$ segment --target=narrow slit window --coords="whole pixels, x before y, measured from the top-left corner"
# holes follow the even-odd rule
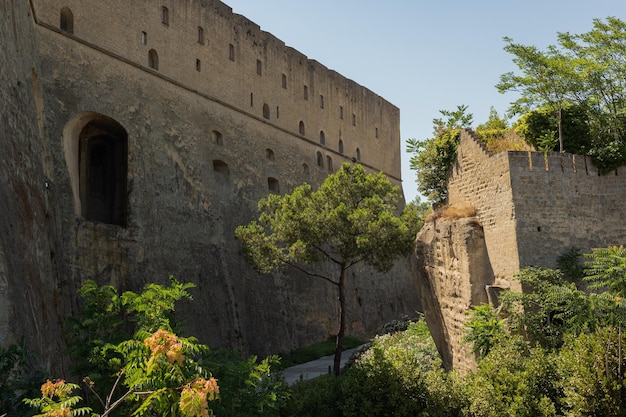
[[[321,145],[325,145],[325,135],[324,131],[320,131],[320,138],[319,140]]]
[[[360,161],[361,159],[361,152],[359,148],[357,148],[356,151],[356,157],[357,161]]]
[[[284,74],[282,74],[281,79],[282,88],[286,89],[287,87],[287,76]]]
[[[304,100],[308,100],[308,86],[305,85],[303,88],[303,94]]]
[[[223,145],[223,137],[220,131],[215,130],[213,131],[212,132],[212,139],[214,144],[219,145]]]
[[[320,95],[320,108],[323,109],[324,109],[325,104],[324,101],[324,96],[322,95]]]
[[[356,115],[354,114],[352,114],[352,125],[355,126],[356,126]]]
[[[326,157],[327,161],[326,160],[327,164],[328,171],[333,171],[333,162],[331,157],[329,156]]]
[[[344,111],[343,106],[340,106],[339,109],[339,118],[342,119],[344,118]]]
[[[201,61],[200,59],[196,59],[196,71],[200,72],[201,70]]]
[[[321,153],[321,152],[318,151],[316,154],[316,160],[317,164],[319,167],[323,167],[324,166],[323,157]]]
[[[141,44],[143,45],[147,45],[147,32],[143,31],[141,33]]]
[[[257,60],[256,63],[256,71],[258,75],[262,75],[262,62],[259,60]]]
[[[338,145],[338,152],[341,154],[343,154],[344,150],[344,145],[342,140],[339,140]]]
[[[205,40],[204,39],[204,31],[203,27],[199,26],[197,30],[198,38],[198,43],[204,45]]]
[[[303,121],[300,121],[299,124],[299,134],[303,136],[305,135],[305,126]]]
[[[169,25],[169,10],[167,7],[163,6],[162,9],[162,23],[166,25]]]
[[[253,93],[250,93],[250,106],[253,107],[254,105],[254,97]]]
[[[229,45],[229,60],[234,61],[235,61],[235,50],[234,45],[230,44]]]
[[[270,110],[268,104],[264,103],[266,104],[263,104],[263,116],[264,118],[269,120],[270,118]]]

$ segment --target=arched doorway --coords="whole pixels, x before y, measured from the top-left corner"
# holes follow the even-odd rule
[[[127,222],[127,187],[128,165],[128,139],[126,130],[116,121],[103,115],[95,113],[81,113],[68,123],[64,132],[64,141],[75,198],[79,198],[76,205],[78,214],[85,220],[125,226]]]

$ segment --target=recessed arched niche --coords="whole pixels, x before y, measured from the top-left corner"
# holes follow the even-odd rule
[[[126,130],[115,120],[102,114],[91,112],[84,112],[78,114],[66,124],[63,135],[64,150],[72,187],[76,214],[83,219],[90,221],[125,226],[127,222],[127,189],[128,167],[128,136]]]

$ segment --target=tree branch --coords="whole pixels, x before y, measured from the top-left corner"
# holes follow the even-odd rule
[[[320,278],[328,282],[337,286],[340,284],[327,277],[319,274],[313,273],[301,267],[294,263],[286,261],[284,261],[285,263],[286,264],[300,271],[309,276]]]

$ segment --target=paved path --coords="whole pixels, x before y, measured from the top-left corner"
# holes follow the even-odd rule
[[[316,378],[320,376],[328,374],[332,372],[334,355],[329,355],[313,361],[297,365],[287,368],[283,371],[284,378],[288,385],[292,385],[299,380],[306,380]],[[342,352],[341,367],[343,368],[353,353],[362,347],[356,347],[358,348],[349,349]]]

